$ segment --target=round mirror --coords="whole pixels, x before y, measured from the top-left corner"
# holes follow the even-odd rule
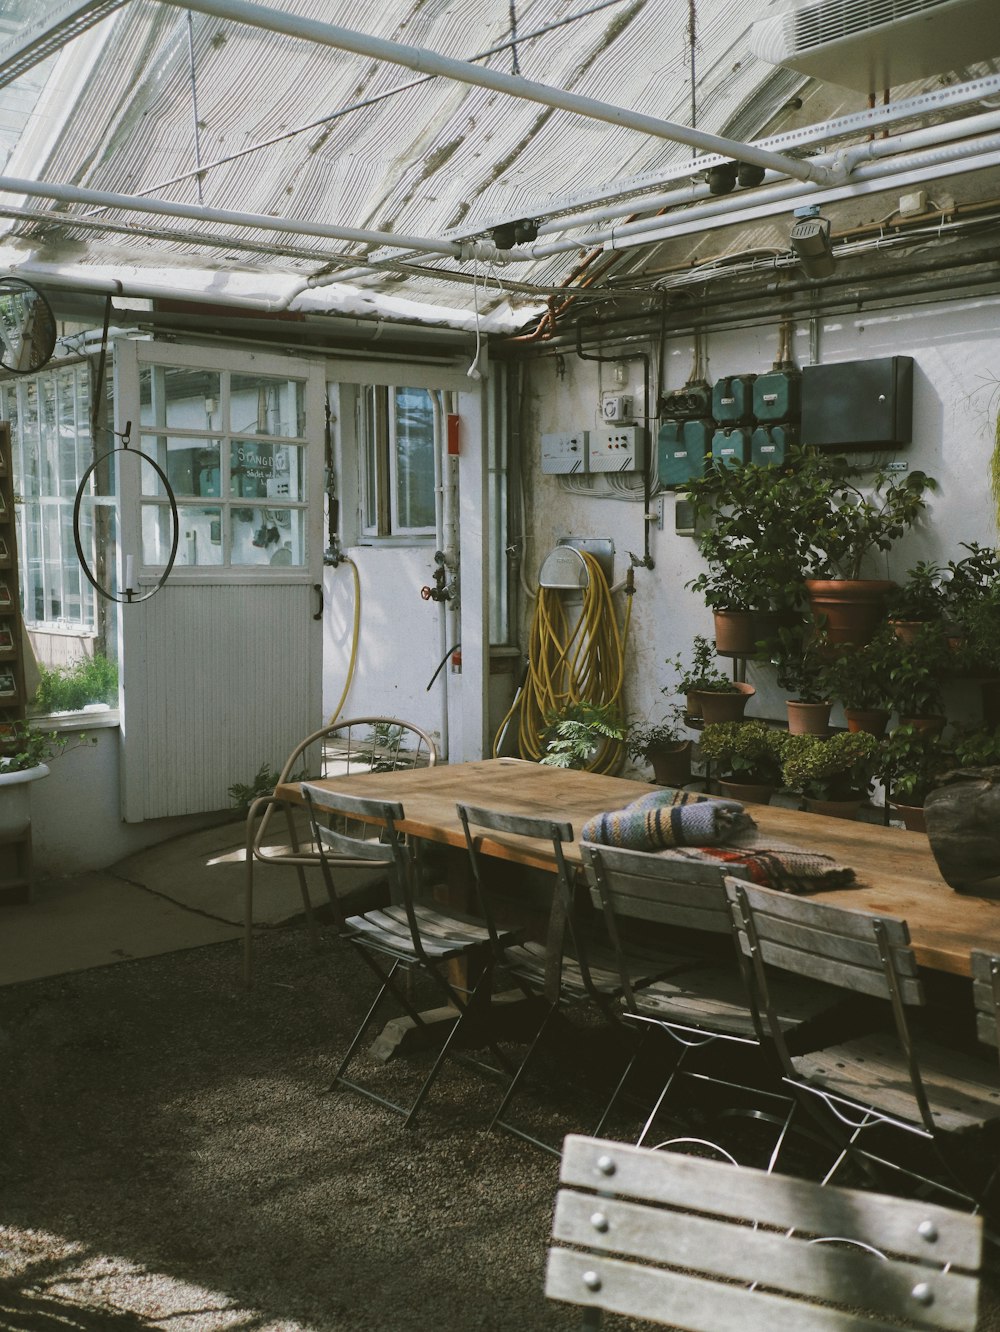
[[[0,279],[0,367],[17,374],[30,374],[42,368],[52,356],[56,338],[56,323],[50,306],[42,292],[19,278],[8,276]]]

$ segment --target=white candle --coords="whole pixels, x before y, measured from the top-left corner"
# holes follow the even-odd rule
[[[133,590],[133,585],[134,565],[133,556],[130,554],[126,556],[125,565],[125,584],[126,590]]]

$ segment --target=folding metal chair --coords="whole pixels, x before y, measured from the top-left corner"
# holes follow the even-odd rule
[[[715,1085],[727,1098],[717,1110],[720,1117],[737,1113],[774,1125],[778,1130],[768,1169],[773,1168],[791,1123],[796,1101],[782,1085],[780,1065],[753,1006],[746,969],[733,943],[733,928],[722,869],[666,852],[648,853],[583,842],[581,849],[594,903],[602,912],[619,968],[621,1000],[625,1019],[640,1030],[640,1040],[612,1100],[617,1099],[647,1048],[648,1037],[658,1033],[670,1038],[673,1054],[666,1077],[638,1136],[638,1145],[645,1143],[679,1078]],[[637,923],[653,927],[677,954],[687,951],[689,962],[685,968],[636,990],[630,982],[621,939]],[[806,1045],[808,1026],[827,1014],[840,998],[836,990],[819,982],[787,979],[775,993],[775,1012],[785,1036]],[[753,1082],[737,1081],[728,1064],[724,1074],[717,1069],[722,1052],[736,1053],[742,1049],[752,1055],[741,1074]]]
[[[907,1012],[925,1006],[925,996],[905,921],[778,893],[729,878],[726,882],[742,949],[750,961],[755,996],[781,1060],[786,1079],[829,1132],[839,1151],[825,1178],[829,1181],[848,1157],[867,1170],[883,1168],[966,1203],[986,1204],[993,1173],[974,1149],[963,1163],[958,1150],[964,1139],[1000,1119],[1000,1083],[996,1066],[962,1050],[958,1032],[947,1046],[913,1029]],[[778,971],[821,979],[847,992],[880,999],[884,1022],[877,1030],[798,1055],[790,1053],[773,1002],[773,974]],[[922,1148],[911,1161],[906,1148]]]
[[[774,1332],[887,1332],[891,1328],[971,1332],[977,1325],[984,1236],[982,1220],[943,1206],[835,1187],[722,1163],[571,1135],[565,1140],[545,1287],[547,1297],[583,1307],[582,1328],[599,1329],[605,1311],[693,1332],[738,1328]]]
[[[489,928],[496,963],[511,977],[528,1000],[543,1002],[544,1010],[526,1052],[499,1105],[491,1124],[558,1156],[558,1149],[508,1120],[505,1115],[529,1067],[533,1062],[553,1018],[561,1010],[592,1002],[611,1020],[618,1020],[623,970],[635,990],[670,970],[687,964],[688,959],[637,950],[617,956],[591,941],[574,905],[574,877],[565,859],[564,847],[575,839],[571,825],[546,818],[507,813],[459,804],[457,808],[462,823],[480,908]],[[482,837],[491,832],[550,843],[556,865],[546,941],[505,942],[496,926],[487,860],[494,868],[498,861],[482,853]],[[604,1125],[606,1114],[601,1116],[597,1131]]]
[[[419,727],[391,716],[367,716],[345,719],[315,731],[299,743],[285,761],[276,785],[316,778],[434,766],[438,755],[432,738]],[[313,945],[318,946],[318,937],[305,870],[320,868],[320,854],[302,809],[271,794],[254,800],[247,814],[245,898],[244,903],[244,984],[251,987],[253,968],[253,908],[255,863],[294,868]],[[354,869],[365,869],[368,863],[355,858]],[[282,827],[276,831],[273,823],[279,814]],[[354,825],[360,837],[364,831],[359,825]]]
[[[368,865],[383,865],[390,878],[393,904],[337,921],[342,936],[352,944],[378,979],[381,986],[339,1065],[328,1089],[345,1086],[404,1116],[404,1126],[410,1127],[449,1053],[493,1076],[514,1070],[489,1033],[488,1021],[482,1022],[483,1044],[488,1044],[500,1066],[496,1068],[457,1050],[458,1039],[480,1017],[489,996],[493,956],[488,927],[416,901],[415,855],[397,828],[404,816],[400,803],[333,794],[325,788],[306,783],[302,787],[313,821],[313,833],[320,851],[320,862],[335,911],[340,913],[333,870],[356,859]],[[456,1016],[412,1104],[404,1106],[345,1076],[384,1001],[391,995],[419,1028],[430,1026],[412,1002],[405,981],[406,968],[420,968]],[[382,826],[383,834],[380,841],[361,840],[322,824],[316,815],[321,809]],[[447,975],[450,965],[461,960],[473,978],[470,986],[461,985]],[[498,937],[504,947],[514,945],[517,936],[507,930]]]

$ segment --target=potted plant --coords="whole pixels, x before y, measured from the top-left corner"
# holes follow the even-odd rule
[[[923,624],[942,625],[947,597],[946,584],[943,580],[944,571],[940,565],[926,561],[920,561],[908,571],[906,583],[891,590],[887,598],[887,608],[889,620],[897,637],[905,641],[912,641]]]
[[[715,721],[737,720],[742,717],[746,704],[755,691],[754,686],[731,679],[714,664],[715,648],[704,636],[696,636],[693,641],[693,659],[691,667],[685,669],[679,657],[667,662],[680,674],[678,689],[687,696],[687,716],[691,719],[702,719],[707,723]]]
[[[879,775],[886,789],[886,799],[898,812],[906,828],[912,831],[926,831],[923,808],[926,796],[939,782],[944,773],[954,766],[955,757],[939,734],[920,730],[910,725],[901,725],[883,740],[879,758]]]
[[[788,489],[792,479],[784,469],[750,464],[735,468],[715,467],[688,484],[687,493],[698,517],[703,520],[697,546],[708,568],[687,585],[702,595],[715,616],[717,650],[742,655],[755,654],[759,643],[770,638],[784,617],[795,615],[804,599],[802,540],[796,529],[788,523]]]
[[[776,669],[778,684],[791,696],[785,700],[789,733],[827,735],[832,700],[826,691],[825,656],[828,649],[824,635],[804,623],[780,629],[772,647],[772,663]]]
[[[950,579],[946,592],[946,609],[954,669],[979,681],[982,692],[984,721],[991,725],[1000,724],[1000,670],[997,659],[997,645],[1000,641],[1000,558],[996,550],[974,543],[963,543],[963,548],[969,552],[962,560],[949,562]]]
[[[626,752],[630,758],[647,762],[652,766],[655,782],[670,786],[682,786],[691,779],[691,740],[682,734],[684,707],[676,703],[659,722],[629,721],[625,734]],[[669,693],[665,687],[661,692]]]
[[[560,713],[546,717],[546,729],[542,738],[545,751],[539,762],[546,765],[565,768],[594,770],[599,766],[606,772],[612,763],[612,755],[623,739],[625,733],[613,705],[580,701],[567,704]]]
[[[766,803],[782,781],[781,756],[788,735],[758,720],[706,724],[700,738],[699,747],[701,757],[719,768],[718,780],[722,793],[735,799]]]
[[[39,729],[27,722],[17,721],[5,727],[0,739],[0,835],[16,836],[28,828],[30,821],[30,783],[47,776],[49,772],[47,761],[65,749],[69,742],[68,738],[60,734]],[[77,742],[87,739],[82,735],[78,735]]]
[[[782,774],[785,785],[801,795],[808,811],[838,817],[853,818],[862,802],[869,796],[879,750],[879,741],[866,732],[851,733],[845,731],[826,738],[814,735],[788,735],[782,753]]]
[[[919,729],[942,730],[946,720],[943,714],[943,676],[948,663],[948,648],[945,640],[936,627],[924,624],[910,642],[897,641],[891,651],[888,669],[888,690],[890,699],[903,725],[912,725]]]
[[[927,492],[937,489],[935,480],[919,469],[901,476],[880,469],[867,489],[858,484],[863,471],[840,455],[805,447],[795,453],[795,494],[790,496],[784,521],[795,527],[808,551],[804,570],[806,588],[814,618],[824,624],[831,643],[868,641],[884,616],[884,598],[894,585],[890,581],[863,577],[867,562],[874,553],[887,551],[915,523],[927,507]]]
[[[888,691],[888,671],[896,639],[891,630],[883,628],[866,644],[839,644],[822,665],[823,693],[843,705],[848,731],[866,731],[879,737],[883,736],[891,712]]]

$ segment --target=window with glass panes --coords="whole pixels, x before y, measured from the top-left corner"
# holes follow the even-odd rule
[[[175,494],[180,528],[176,566],[303,566],[306,562],[305,384],[302,380],[243,372],[153,364],[140,369],[141,449],[161,466]],[[144,468],[142,480],[142,564],[155,567],[166,564],[173,535],[167,491],[152,468]]]
[[[435,417],[431,393],[426,389],[368,385],[359,395],[360,426],[359,437],[363,442],[362,491],[363,534],[368,537],[433,536],[436,531],[435,482]]]

